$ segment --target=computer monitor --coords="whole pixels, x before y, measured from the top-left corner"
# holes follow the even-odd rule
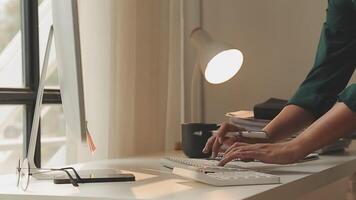
[[[50,30],[45,54],[39,87],[37,95],[35,113],[32,128],[28,154],[24,159],[21,166],[30,165],[33,175],[37,179],[53,179],[57,174],[53,171],[49,173],[46,169],[37,168],[34,163],[34,156],[39,123],[40,107],[41,107],[44,88],[44,85],[53,35],[54,35],[57,58],[59,79],[63,108],[66,122],[69,127],[69,134],[74,136],[84,144],[88,138],[88,146],[91,151],[95,151],[95,146],[91,141],[87,128],[85,114],[83,80],[81,54],[77,0],[52,0],[52,4],[53,26]],[[84,177],[106,177],[102,180],[88,180],[93,182],[102,181],[126,181],[129,176],[129,180],[134,180],[134,176],[130,174],[123,175],[115,169],[88,169],[86,170],[77,170],[80,175]]]
[[[60,86],[63,109],[67,125],[69,128],[70,134],[81,140],[83,143],[86,142],[86,122],[84,101],[83,82],[82,69],[81,50],[79,29],[78,8],[78,4],[77,0],[52,0],[52,9],[54,33],[56,56],[58,66],[59,82]]]

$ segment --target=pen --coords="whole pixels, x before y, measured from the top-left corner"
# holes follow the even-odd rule
[[[238,132],[227,132],[225,135],[225,137],[231,138],[234,137],[244,137],[249,138],[264,139],[268,139],[268,135],[267,132],[263,131],[240,131]],[[213,134],[216,134],[217,131],[213,131]]]

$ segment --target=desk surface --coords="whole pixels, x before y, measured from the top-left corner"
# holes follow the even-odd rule
[[[162,167],[159,162],[160,156],[150,156],[135,158],[119,159],[86,163],[76,166],[82,169],[98,169],[113,168],[128,172],[134,173],[137,181],[133,182],[109,183],[85,184],[81,184],[79,188],[75,188],[70,185],[56,185],[49,181],[39,181],[31,178],[28,191],[24,192],[16,187],[16,179],[14,174],[0,176],[0,199],[16,200],[20,198],[24,200],[34,199],[38,200],[59,199],[73,199],[77,200],[88,199],[190,199],[203,199],[207,200],[214,199],[265,199],[293,199],[328,184],[350,175],[356,171],[356,151],[337,156],[321,156],[319,160],[285,166],[275,165],[269,165],[255,162],[251,163],[239,163],[239,165],[266,172],[280,176],[282,184],[245,186],[221,187],[215,187],[188,180],[171,174],[169,169]]]

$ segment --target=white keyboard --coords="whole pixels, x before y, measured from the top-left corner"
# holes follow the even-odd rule
[[[275,184],[280,183],[280,178],[277,176],[259,172],[254,171],[244,168],[238,166],[233,164],[228,164],[228,166],[220,167],[222,166],[217,166],[218,161],[214,160],[198,159],[194,159],[174,157],[167,157],[162,159],[161,160],[161,164],[165,166],[173,169],[173,173],[180,176],[191,179],[211,185],[218,186],[256,185],[259,184]]]
[[[183,168],[175,167],[173,170],[173,174],[174,174],[200,182],[216,186],[230,186],[247,185],[270,184],[275,184],[280,183],[280,178],[277,176],[267,174],[248,170],[242,171],[229,171],[211,172],[202,170],[198,168]]]
[[[199,168],[203,168],[207,170],[214,170],[233,171],[237,171],[248,170],[239,166],[229,163],[223,167],[221,166],[217,166],[217,165],[219,161],[218,160],[198,159],[189,158],[177,157],[166,157],[161,159],[161,164],[166,167],[173,169],[174,167],[178,167],[185,168],[189,166],[197,167]]]

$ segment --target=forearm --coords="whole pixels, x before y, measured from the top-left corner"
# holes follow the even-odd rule
[[[263,129],[268,133],[270,137],[272,142],[280,140],[286,138],[299,131],[310,125],[314,120],[314,118],[312,114],[300,107],[293,105],[288,105]]]
[[[298,151],[299,157],[303,157],[308,154],[334,142],[339,138],[343,137],[347,135],[356,130],[356,113],[352,112],[344,103],[337,103],[332,109],[316,121],[307,129],[300,135],[296,138],[290,142],[293,147],[297,147]]]

